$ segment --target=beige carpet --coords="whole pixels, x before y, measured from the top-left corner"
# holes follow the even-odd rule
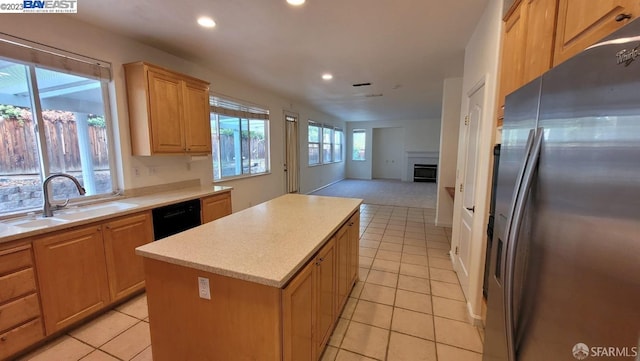
[[[437,188],[436,183],[424,183],[404,182],[393,180],[364,180],[346,179],[310,194],[318,195],[342,197],[351,197],[364,199],[364,203],[369,204],[400,206],[419,208],[436,208],[436,194]]]

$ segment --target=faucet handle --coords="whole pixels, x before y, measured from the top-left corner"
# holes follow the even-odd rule
[[[57,204],[53,205],[54,209],[57,210],[61,209],[67,206],[69,202],[69,201],[68,197],[62,204]]]

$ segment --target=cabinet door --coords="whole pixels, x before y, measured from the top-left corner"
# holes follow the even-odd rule
[[[351,260],[350,256],[349,229],[348,225],[345,225],[338,230],[335,238],[336,246],[337,263],[336,272],[336,314],[338,314],[341,310],[348,297],[351,283],[350,264]]]
[[[350,291],[353,284],[357,281],[359,272],[359,249],[360,227],[360,211],[358,210],[350,219],[348,223],[349,231],[349,255],[350,259],[349,266],[349,276],[350,274],[349,291]]]
[[[33,244],[35,253],[37,276],[39,283],[46,333],[50,334],[104,307],[109,301],[109,292],[103,242],[100,226],[92,225],[73,230],[60,232],[34,240]]]
[[[103,229],[104,244],[111,300],[114,301],[122,298],[144,287],[144,270],[142,257],[135,254],[135,248],[153,241],[153,230],[151,216],[149,212],[142,213],[123,217],[104,224]]]
[[[283,291],[283,331],[284,361],[316,361],[316,350],[313,338],[313,330],[315,323],[316,296],[315,273],[316,264],[312,261],[295,277]]]
[[[523,78],[524,61],[523,60],[525,50],[526,28],[526,12],[522,11],[523,7],[521,2],[511,15],[505,20],[501,60],[500,83],[500,89],[498,99],[498,117],[501,118],[504,113],[504,107],[505,97],[516,89],[522,84]]]
[[[335,318],[335,281],[336,257],[335,238],[332,238],[325,244],[316,257],[315,266],[316,264],[316,292],[317,297],[316,324],[316,334],[315,338],[317,355],[321,353],[330,335]]]
[[[554,65],[558,64],[588,47],[597,41],[621,27],[637,17],[640,6],[637,0],[600,0],[596,1],[584,0],[560,0],[559,4],[554,57]],[[616,20],[617,15],[629,15],[630,19],[625,18]]]
[[[553,61],[553,51],[555,24],[557,11],[557,4],[558,0],[525,0],[524,5],[526,8],[526,39],[523,74],[522,85],[527,83],[539,76],[551,68]]]
[[[210,113],[209,98],[209,87],[205,84],[186,81],[184,88],[184,105],[185,135],[186,151],[189,153],[210,154],[212,149],[211,140]]]
[[[183,119],[182,98],[182,84],[180,78],[167,73],[148,69],[150,122],[153,148],[154,152],[163,153],[181,153],[185,151],[184,123]]]
[[[232,213],[231,197],[229,192],[226,193],[209,197],[203,198],[201,201],[202,223],[204,224],[223,217]]]

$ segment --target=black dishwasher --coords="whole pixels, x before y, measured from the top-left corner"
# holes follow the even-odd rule
[[[154,240],[158,240],[194,227],[201,225],[201,217],[200,212],[201,208],[199,199],[196,199],[152,209],[154,236]]]

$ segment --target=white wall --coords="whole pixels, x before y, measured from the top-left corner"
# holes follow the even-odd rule
[[[404,155],[402,149],[404,149],[404,132],[402,128],[374,128],[372,139],[372,177],[380,179],[391,179],[400,180],[402,177],[402,172]]]
[[[321,118],[314,116],[314,114],[306,114],[305,118],[301,114],[299,131],[301,140],[300,143],[301,148],[300,157],[300,182],[300,193],[307,194],[343,179],[345,178],[345,168],[347,153],[346,146],[343,150],[343,161],[338,163],[334,163],[310,166],[308,164],[308,121],[322,122],[324,124],[337,126],[343,129],[346,129],[345,124],[341,122],[329,122],[321,121]],[[343,135],[347,137],[346,130]],[[346,143],[346,139],[342,140]],[[315,113],[319,116],[321,114]],[[322,151],[320,154],[322,158]]]
[[[453,220],[453,200],[444,188],[447,187],[456,187],[456,177],[458,145],[458,137],[461,118],[461,102],[463,78],[449,78],[444,80],[441,123],[440,143],[438,177],[438,181],[436,213],[436,225],[441,226],[451,227]]]
[[[196,64],[127,38],[76,20],[68,16],[49,14],[33,16],[4,16],[0,25],[0,32],[57,48],[106,61],[112,63],[113,81],[110,86],[111,107],[116,136],[116,157],[119,169],[118,182],[121,189],[130,189],[194,179],[199,179],[202,184],[210,184],[212,180],[212,163],[210,159],[198,160],[188,164],[190,158],[185,156],[169,156],[135,157],[131,156],[125,82],[122,64],[142,60],[209,81],[212,91],[266,107],[270,110],[271,174],[221,183],[235,188],[232,194],[233,210],[237,211],[285,193],[284,162],[284,128],[283,109],[299,113],[301,119],[312,119],[345,127],[344,122],[272,93],[229,78],[204,64]],[[301,190],[320,187],[322,183],[344,178],[346,163],[339,163],[320,176],[306,167],[306,150],[301,149]],[[300,144],[306,144],[306,130],[300,132]],[[301,121],[301,129],[306,129],[306,125]],[[138,175],[134,173],[134,168],[138,170]]]
[[[424,119],[420,120],[416,120],[349,122],[347,124],[347,131],[346,135],[347,139],[347,178],[358,179],[372,179],[372,151],[371,147],[373,139],[372,133],[374,128],[391,128],[398,127],[403,129],[404,146],[400,144],[401,151],[403,154],[408,151],[433,152],[438,152],[440,143],[440,119]],[[352,143],[352,131],[355,129],[364,129],[366,132],[366,142],[365,161],[351,161]],[[406,169],[402,169],[402,180],[406,182]]]
[[[481,317],[482,293],[482,286],[486,241],[485,230],[488,219],[490,192],[491,162],[491,153],[494,141],[496,114],[497,75],[499,62],[499,51],[502,23],[502,0],[489,0],[483,15],[465,49],[465,56],[462,91],[461,114],[465,114],[469,104],[468,92],[477,84],[484,79],[485,83],[485,98],[482,119],[480,127],[475,199],[476,213],[471,231],[469,275],[469,286],[463,289],[467,299],[470,316],[479,321]],[[461,211],[462,207],[461,197],[457,197],[454,206],[452,250],[459,244]],[[463,178],[462,169],[458,168],[457,172],[456,183],[460,183]],[[458,164],[462,166],[461,157],[463,156],[459,141]],[[460,126],[460,138],[463,135],[464,126]]]

